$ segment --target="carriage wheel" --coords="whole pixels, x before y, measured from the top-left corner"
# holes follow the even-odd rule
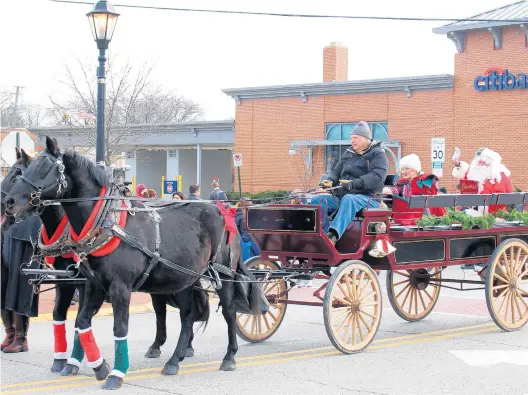
[[[486,300],[489,312],[495,323],[502,329],[506,331],[515,331],[521,329],[528,321],[528,244],[519,239],[512,238],[504,241],[497,247],[490,259],[488,265],[488,275],[486,279]]]
[[[424,269],[388,271],[386,281],[388,298],[391,305],[395,312],[403,319],[412,322],[419,321],[423,319],[431,313],[438,300],[440,291],[439,281],[431,281],[431,279],[437,280],[441,279],[441,267],[433,267],[428,270]]]
[[[283,320],[286,311],[287,303],[277,303],[277,299],[287,300],[288,298],[286,281],[276,281],[278,282],[268,283],[263,285],[263,291],[269,302],[269,311],[265,314],[260,314],[256,315],[240,313],[237,314],[237,335],[248,342],[255,343],[263,342],[271,337],[279,328]],[[279,265],[271,261],[264,261],[259,256],[247,261],[246,265],[248,269],[269,270],[280,270]]]
[[[340,351],[347,354],[360,352],[372,342],[380,325],[382,310],[382,295],[378,277],[371,267],[360,261],[353,260],[342,263],[332,275],[327,286],[323,306],[325,327],[332,344]]]

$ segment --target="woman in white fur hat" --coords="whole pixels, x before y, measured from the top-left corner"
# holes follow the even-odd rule
[[[382,193],[393,195],[399,202],[393,200],[393,219],[396,218],[403,224],[410,225],[414,224],[421,215],[426,214],[436,216],[443,216],[446,212],[444,208],[430,208],[426,210],[409,210],[406,203],[400,201],[407,201],[413,195],[438,195],[438,178],[434,175],[425,175],[422,171],[420,158],[415,154],[411,154],[404,157],[400,161],[400,178],[395,186],[385,187]]]
[[[407,198],[411,195],[411,180],[417,177],[422,174],[421,163],[419,157],[415,154],[411,154],[402,158],[399,163],[400,167],[400,178],[396,186],[385,187],[383,191],[384,194],[391,194]]]

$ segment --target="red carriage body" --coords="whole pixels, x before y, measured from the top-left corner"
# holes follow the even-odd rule
[[[528,203],[528,192],[490,195],[474,194],[419,196],[412,196],[408,202],[397,199],[393,200],[391,209],[366,209],[360,212],[334,247],[323,230],[321,206],[315,205],[276,204],[258,207],[249,207],[246,219],[247,229],[261,249],[261,256],[253,258],[246,264],[254,269],[256,277],[279,278],[294,273],[310,278],[329,280],[319,287],[309,299],[292,300],[287,294],[293,287],[279,286],[273,295],[268,295],[268,301],[277,309],[271,326],[258,317],[258,322],[241,317],[238,321],[239,335],[251,342],[266,340],[276,331],[282,320],[287,304],[315,305],[324,306],[326,330],[334,346],[344,353],[357,352],[368,346],[379,323],[381,308],[362,313],[359,288],[355,289],[356,285],[368,278],[366,286],[377,300],[371,301],[364,306],[381,306],[380,287],[374,270],[387,270],[387,290],[390,302],[398,315],[408,321],[417,321],[426,317],[432,310],[437,300],[440,289],[446,283],[485,285],[490,313],[495,322],[504,330],[517,330],[528,322],[528,290],[519,291],[512,319],[501,316],[494,299],[515,282],[514,271],[519,277],[519,284],[528,279],[528,226],[513,222],[500,224],[490,229],[463,229],[458,225],[423,228],[416,226],[416,220],[421,217],[425,209],[445,209],[445,207],[480,206],[492,204],[521,205]],[[485,266],[479,271],[482,281],[443,279],[441,274],[445,267],[464,264],[479,264]],[[369,254],[380,234],[396,248],[395,252],[379,258]],[[349,322],[335,323],[331,314],[349,310]],[[511,278],[505,279],[499,259],[511,260]],[[250,330],[242,324],[244,320],[254,326]],[[501,274],[499,281],[492,276],[497,273]],[[346,327],[345,339],[340,335]],[[361,328],[370,328],[362,334]]]

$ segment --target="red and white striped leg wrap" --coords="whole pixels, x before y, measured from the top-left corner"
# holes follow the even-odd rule
[[[68,359],[67,349],[66,326],[65,321],[53,321],[54,335],[54,359]]]
[[[96,343],[91,327],[86,329],[79,329],[79,338],[86,355],[88,362],[88,366],[95,368],[99,367],[102,364],[103,360],[100,354],[100,351]]]

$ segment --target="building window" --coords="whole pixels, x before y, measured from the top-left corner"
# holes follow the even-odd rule
[[[178,150],[169,150],[169,158],[177,158],[178,156]]]
[[[126,159],[135,159],[135,151],[128,151],[130,152],[126,152]]]
[[[326,125],[326,129],[325,140],[329,141],[333,141],[337,144],[326,146],[326,174],[339,162],[346,149],[350,147],[350,139],[352,131],[358,123],[354,123],[334,123]],[[388,122],[367,122],[372,132],[374,139],[378,141],[384,141],[388,140]]]

